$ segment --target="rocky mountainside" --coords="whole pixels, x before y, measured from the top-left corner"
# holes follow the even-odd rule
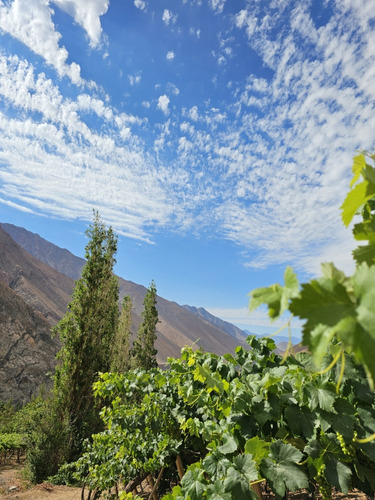
[[[43,319],[48,326],[47,331],[64,315],[74,287],[73,275],[76,279],[78,270],[82,268],[83,260],[64,250],[59,248],[36,235],[21,228],[12,229],[13,233],[18,233],[17,239],[29,249],[30,253],[16,243],[4,229],[10,230],[9,225],[1,225],[0,230],[0,281],[22,300],[25,309],[27,305],[40,313],[37,317]],[[223,354],[234,350],[237,345],[246,345],[213,324],[200,318],[177,304],[158,296],[157,305],[160,321],[157,327],[157,337],[158,363],[164,364],[169,356],[179,356],[181,348],[186,345],[199,345],[205,350]],[[0,325],[0,353],[7,353],[11,344],[16,342],[21,351],[29,347],[26,343],[32,342],[31,337],[23,337],[21,326],[16,327],[28,321],[21,315],[21,307],[8,310],[4,307],[4,317],[8,320]],[[146,289],[141,285],[119,278],[120,296],[129,295],[133,300],[132,320],[132,334],[136,334],[140,321]],[[54,355],[59,348],[56,340],[44,350],[44,344],[38,341],[34,343],[41,351],[41,357],[45,357],[49,372],[54,362]],[[33,327],[29,320],[28,332],[34,335],[41,327]],[[0,386],[6,383],[4,372],[0,378]],[[22,370],[21,355],[15,357],[19,360],[19,370]],[[30,379],[29,394],[34,390],[31,386],[34,379]],[[11,333],[11,339],[6,341],[8,329]],[[32,253],[49,262],[41,262]],[[12,323],[15,327],[10,330],[7,325]],[[67,276],[64,272],[70,273],[71,277]]]
[[[57,340],[51,338],[51,325],[43,315],[30,306],[4,283],[0,281],[0,401],[12,400],[15,404],[20,405],[30,400],[37,392],[42,385],[49,387],[52,383],[48,373],[53,373],[55,364],[55,357],[58,347]]]
[[[66,275],[60,273],[46,264],[36,259],[15,242],[4,230],[0,228],[0,280],[7,285],[30,306],[42,313],[52,326],[65,314],[67,304],[70,299],[74,285],[74,281]]]
[[[82,269],[84,265],[85,260],[74,255],[66,249],[63,249],[49,242],[38,235],[27,230],[21,227],[6,223],[0,223],[0,225],[11,237],[18,244],[38,260],[47,264],[56,270],[75,280],[80,278]]]
[[[241,341],[245,341],[248,335],[253,335],[252,333],[248,333],[234,325],[215,316],[210,313],[202,307],[198,307],[186,305],[181,306],[191,312],[196,316],[200,318],[213,324],[233,337]]]

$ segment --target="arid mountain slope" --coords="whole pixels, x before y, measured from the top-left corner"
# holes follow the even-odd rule
[[[19,405],[28,401],[34,396],[43,384],[47,387],[51,385],[51,380],[47,373],[53,373],[55,364],[55,355],[59,346],[57,340],[51,338],[50,324],[40,313],[30,306],[4,283],[0,281],[0,401],[6,401],[10,400]]]
[[[215,316],[210,313],[202,307],[198,307],[187,305],[183,305],[182,307],[191,312],[196,316],[205,321],[213,324],[233,337],[244,342],[249,334],[234,325]]]
[[[43,314],[53,326],[65,313],[67,304],[70,299],[74,285],[74,281],[66,275],[60,273],[46,264],[38,260],[28,253],[11,238],[7,232],[0,228],[0,280],[7,285],[29,305]]]
[[[64,315],[74,286],[73,280],[55,269],[59,269],[63,272],[68,272],[76,278],[77,269],[82,267],[83,261],[66,250],[61,249],[40,237],[21,228],[12,232],[22,236],[17,239],[29,249],[31,253],[48,261],[50,265],[40,262],[17,244],[5,231],[0,228],[0,278],[29,304],[43,313],[53,324]],[[156,346],[158,350],[158,362],[164,364],[169,356],[179,356],[181,348],[186,345],[191,345],[195,342],[206,350],[222,354],[234,350],[236,346],[243,343],[226,333],[216,326],[199,318],[176,303],[164,299],[158,295],[157,306],[159,314],[158,335]],[[143,301],[146,290],[144,286],[119,278],[120,292],[121,299],[127,293],[133,300],[133,320],[132,333],[136,335],[143,308]],[[8,230],[11,225],[1,225]]]
[[[75,280],[80,278],[82,269],[84,265],[85,260],[74,255],[66,249],[63,249],[53,244],[42,238],[37,234],[31,232],[21,227],[6,223],[0,223],[0,225],[11,237],[18,244],[38,260],[47,264],[56,270]]]

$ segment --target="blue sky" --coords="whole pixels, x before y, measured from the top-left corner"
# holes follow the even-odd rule
[[[94,207],[119,235],[117,274],[147,286],[154,278],[160,295],[182,304],[202,306],[216,315],[253,331],[272,331],[263,311],[247,314],[248,292],[253,288],[281,281],[285,265],[293,265],[302,280],[318,274],[320,261],[333,261],[348,273],[352,268],[351,251],[353,244],[350,231],[342,227],[339,208],[348,189],[352,158],[358,148],[374,148],[375,112],[375,11],[372,0],[269,0],[54,0],[0,0],[0,220],[20,225],[79,255],[84,255],[85,233]]]

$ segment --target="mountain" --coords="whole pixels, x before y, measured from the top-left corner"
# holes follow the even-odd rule
[[[11,238],[7,232],[0,228],[0,280],[7,285],[29,305],[43,314],[46,319],[53,325],[65,314],[67,304],[70,299],[74,285],[74,281],[66,275],[60,273],[46,264],[38,260],[20,246]]]
[[[252,335],[251,333],[246,331],[242,330],[234,325],[215,316],[210,313],[202,307],[198,307],[186,305],[181,306],[189,311],[199,318],[216,326],[238,340],[245,341],[248,335]]]
[[[63,249],[53,244],[42,238],[37,234],[31,232],[21,227],[6,223],[0,223],[0,225],[11,237],[14,241],[38,260],[47,264],[61,273],[75,280],[80,278],[82,269],[85,263],[85,260],[74,255],[66,249]]]
[[[30,400],[32,396],[36,394],[42,384],[49,388],[53,383],[47,373],[53,373],[55,365],[55,355],[58,348],[58,341],[51,338],[51,326],[49,322],[44,316],[29,305],[4,283],[0,280],[0,401],[12,400],[15,404],[20,405]]]
[[[0,227],[0,280],[7,286],[26,304],[34,310],[39,312],[51,327],[64,315],[74,287],[74,279],[82,268],[84,261],[65,250],[24,229],[2,223]],[[160,364],[165,364],[169,356],[176,357],[180,355],[181,348],[186,345],[201,346],[204,350],[222,354],[233,351],[237,345],[248,346],[244,342],[236,339],[215,325],[197,316],[175,303],[158,296],[157,305],[160,321],[157,326],[157,336],[156,347],[158,351],[157,359]],[[119,278],[120,292],[121,299],[127,293],[133,300],[132,318],[132,332],[135,337],[140,322],[146,288],[130,281]],[[54,363],[53,356],[58,350],[58,344],[56,340],[53,355],[50,350],[45,353],[50,365]],[[13,309],[9,317],[14,313],[13,323],[24,322],[18,316],[17,309]],[[0,330],[0,348],[3,353],[4,335],[4,331]],[[7,231],[14,235],[24,248],[14,241]],[[14,342],[16,339],[16,331],[12,329]],[[6,382],[0,378],[0,385]],[[29,331],[34,331],[30,325]]]

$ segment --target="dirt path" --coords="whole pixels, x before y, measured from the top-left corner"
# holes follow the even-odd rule
[[[12,464],[0,466],[0,498],[3,499],[16,500],[20,499],[31,500],[41,500],[45,499],[56,500],[81,500],[81,489],[64,486],[57,486],[45,483],[32,487],[30,485],[23,477],[22,473],[24,466],[21,464]]]

